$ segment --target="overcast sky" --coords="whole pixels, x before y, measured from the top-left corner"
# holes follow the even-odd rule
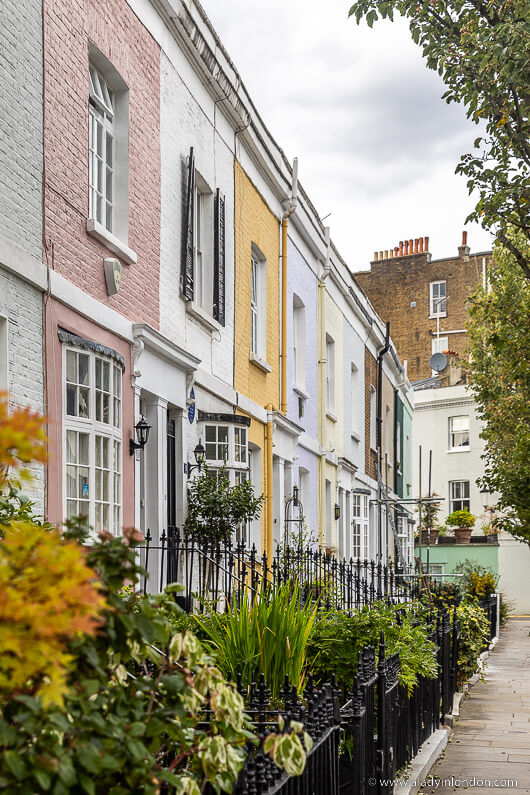
[[[461,153],[471,150],[478,129],[466,119],[463,108],[445,103],[441,98],[444,88],[439,76],[425,67],[418,47],[412,43],[405,22],[378,23],[371,29],[348,18],[349,0],[201,0],[204,7],[270,131],[289,159],[299,157],[299,178],[321,216],[330,227],[333,240],[353,271],[367,268],[375,250],[391,249],[402,240],[428,235],[433,258],[455,255],[465,227],[472,252],[491,248],[491,238],[484,230],[463,221],[473,206],[463,178],[453,174]]]

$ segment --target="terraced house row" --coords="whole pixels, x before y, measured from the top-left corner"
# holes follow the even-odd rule
[[[96,530],[137,526],[157,540],[168,527],[181,526],[185,518],[187,480],[200,441],[209,467],[226,467],[233,483],[249,478],[264,498],[262,516],[240,532],[268,554],[290,534],[284,505],[297,486],[306,524],[322,547],[348,557],[394,558],[397,546],[410,563],[412,522],[406,511],[397,513],[395,527],[382,499],[411,497],[411,401],[409,380],[385,328],[330,239],[329,232],[297,179],[297,163],[289,161],[266,127],[233,64],[199,4],[193,0],[85,0],[29,0],[21,7],[8,0],[1,55],[7,90],[1,94],[0,381],[14,402],[26,403],[47,413],[50,465],[37,478],[33,496],[51,522],[84,513]],[[151,428],[143,450],[138,449],[143,419]]]

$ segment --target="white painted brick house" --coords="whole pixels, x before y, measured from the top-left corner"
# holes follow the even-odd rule
[[[41,265],[42,257],[42,85],[41,0],[29,0],[22,5],[11,0],[2,3],[4,16],[0,34],[0,71],[2,78],[0,89],[0,390],[8,390],[11,405],[20,404],[43,412],[43,315],[42,290],[45,286]],[[37,511],[42,512],[44,504],[44,472],[41,465],[33,467],[34,483],[25,491],[36,502]]]

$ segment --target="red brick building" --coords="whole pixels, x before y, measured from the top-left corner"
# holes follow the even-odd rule
[[[456,256],[433,260],[429,249],[429,237],[424,237],[400,242],[394,249],[376,251],[369,271],[356,272],[355,277],[384,322],[389,321],[391,334],[400,358],[408,362],[408,376],[412,382],[428,378],[432,373],[428,360],[437,350],[450,352],[448,365],[441,374],[442,386],[457,383],[462,377],[460,363],[468,342],[465,331],[467,316],[466,300],[484,279],[491,257],[491,252],[470,253],[465,231]],[[437,338],[439,325],[439,343]]]

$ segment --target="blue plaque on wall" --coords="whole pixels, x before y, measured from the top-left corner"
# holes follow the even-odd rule
[[[195,416],[195,393],[193,387],[192,388],[190,392],[190,397],[191,401],[192,401],[188,407],[188,416],[190,424],[193,424]]]

